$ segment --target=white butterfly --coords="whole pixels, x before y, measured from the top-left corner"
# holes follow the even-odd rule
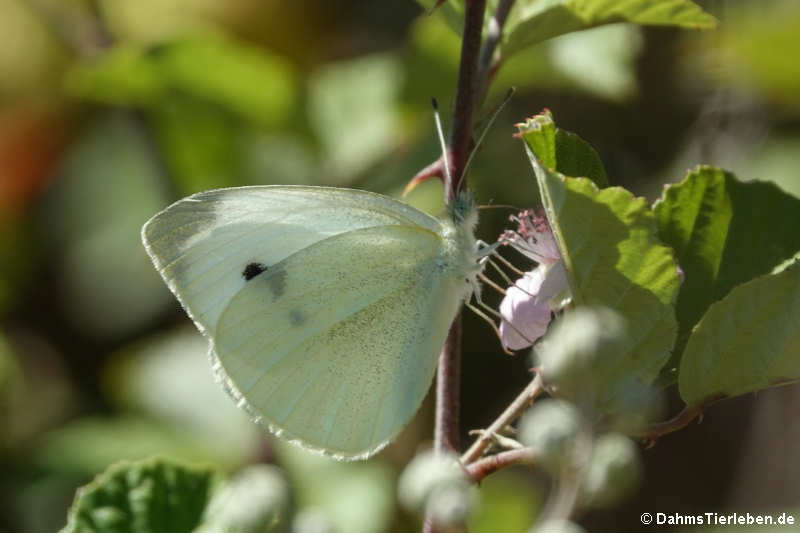
[[[208,337],[214,372],[227,391],[251,416],[272,432],[304,447],[343,459],[364,459],[382,449],[411,420],[429,388],[447,331],[460,306],[470,295],[480,268],[473,230],[478,218],[470,195],[462,193],[439,219],[388,197],[358,190],[299,186],[258,186],[215,190],[192,195],[172,205],[149,220],[142,229],[143,242],[158,271],[202,333]]]

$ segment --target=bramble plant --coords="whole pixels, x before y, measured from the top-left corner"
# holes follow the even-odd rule
[[[482,247],[480,286],[467,302],[497,332],[497,341],[509,354],[532,348],[531,382],[466,448],[459,445],[460,316],[452,324],[438,361],[434,449],[414,457],[399,479],[398,500],[411,512],[420,516],[424,532],[466,531],[469,515],[481,499],[480,483],[487,475],[516,464],[539,469],[553,480],[551,493],[530,532],[581,532],[575,521],[588,510],[612,508],[636,490],[643,477],[639,448],[692,423],[711,403],[800,380],[800,200],[766,182],[741,182],[732,173],[710,166],[695,166],[681,181],[667,186],[653,206],[613,182],[596,151],[576,134],[562,130],[549,110],[533,110],[530,117],[519,117],[514,141],[530,161],[530,188],[538,188],[541,205],[520,206],[497,242]],[[412,179],[412,187],[429,178],[442,178],[447,205],[468,186],[468,163],[483,141],[473,128],[498,71],[515,54],[560,35],[618,22],[696,29],[714,29],[716,20],[690,0],[419,0],[423,7],[444,20],[462,39],[456,98],[444,155]],[[116,464],[78,492],[63,533],[102,532],[199,532],[332,531],[323,518],[293,511],[289,478],[276,466],[253,466],[227,481],[216,467],[184,466],[164,458]],[[673,416],[665,412],[664,390],[676,386],[685,407]],[[480,297],[496,290],[503,300],[495,310]],[[250,273],[255,276],[268,268],[263,264]]]

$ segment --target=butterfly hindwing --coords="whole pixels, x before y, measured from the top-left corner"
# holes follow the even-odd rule
[[[463,294],[454,288],[455,280],[441,275],[441,259],[444,242],[441,236],[417,225],[387,225],[348,231],[307,246],[252,278],[231,300],[219,320],[213,343],[217,366],[229,390],[260,421],[274,431],[308,447],[342,457],[353,458],[373,454],[408,423],[424,397],[432,379],[439,350]]]

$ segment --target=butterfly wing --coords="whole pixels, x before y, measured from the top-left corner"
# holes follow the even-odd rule
[[[321,241],[292,255],[252,279],[233,298],[221,316],[213,342],[219,372],[225,376],[229,392],[256,418],[271,430],[312,449],[344,458],[363,458],[379,450],[409,422],[424,397],[432,379],[438,355],[451,322],[468,287],[465,280],[442,275],[441,259],[444,242],[442,236],[419,226],[391,225],[352,230]]]
[[[149,220],[142,232],[146,249],[163,278],[200,329],[211,339],[215,372],[233,397],[266,427],[310,448],[344,458],[366,457],[377,451],[409,422],[428,389],[445,334],[463,296],[469,291],[462,276],[442,268],[442,250],[446,243],[440,221],[390,198],[363,191],[317,187],[259,186],[202,192],[177,202]]]
[[[158,271],[201,331],[213,336],[220,315],[231,299],[245,285],[247,265],[254,265],[251,270],[276,264],[291,254],[325,238],[347,231],[389,224],[420,226],[435,232],[440,231],[438,220],[390,198],[365,191],[320,187],[288,186],[257,186],[214,190],[196,194],[175,203],[149,220],[142,229],[143,242]]]

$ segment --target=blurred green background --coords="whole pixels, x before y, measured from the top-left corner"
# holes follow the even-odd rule
[[[439,155],[429,103],[434,95],[450,120],[460,41],[436,14],[427,17],[413,1],[141,0],[0,0],[0,533],[46,533],[63,526],[75,489],[118,459],[158,455],[219,464],[231,472],[252,462],[276,462],[288,471],[297,507],[350,532],[415,531],[417,520],[397,508],[393,492],[398,472],[432,436],[431,399],[396,443],[369,463],[337,465],[280,445],[254,427],[213,382],[204,343],[159,278],[140,244],[139,229],[148,217],[178,198],[203,189],[250,184],[317,184],[358,187],[398,196],[411,176]],[[686,169],[700,162],[722,166],[744,179],[770,180],[800,197],[800,3],[795,0],[711,0],[699,3],[722,21],[718,30],[708,32],[612,25],[556,39],[513,57],[498,74],[480,121],[511,85],[518,89],[477,154],[469,179],[480,201],[530,206],[536,202],[534,179],[512,125],[548,106],[560,126],[581,135],[600,152],[611,182],[654,200],[664,183],[680,180]],[[782,510],[800,504],[800,388],[793,385],[713,406],[702,425],[694,425],[645,452],[646,482],[635,498],[617,511],[591,513],[581,521],[591,532],[639,530],[638,514],[645,511]],[[464,358],[462,431],[487,425],[529,380],[527,356],[505,357],[488,327],[468,314]],[[481,487],[482,503],[470,523],[473,533],[528,529],[547,490],[547,479],[523,469],[509,469],[487,479]],[[407,200],[434,213],[441,208],[441,184],[426,181]],[[478,235],[490,242],[500,233],[507,211],[486,210]]]

